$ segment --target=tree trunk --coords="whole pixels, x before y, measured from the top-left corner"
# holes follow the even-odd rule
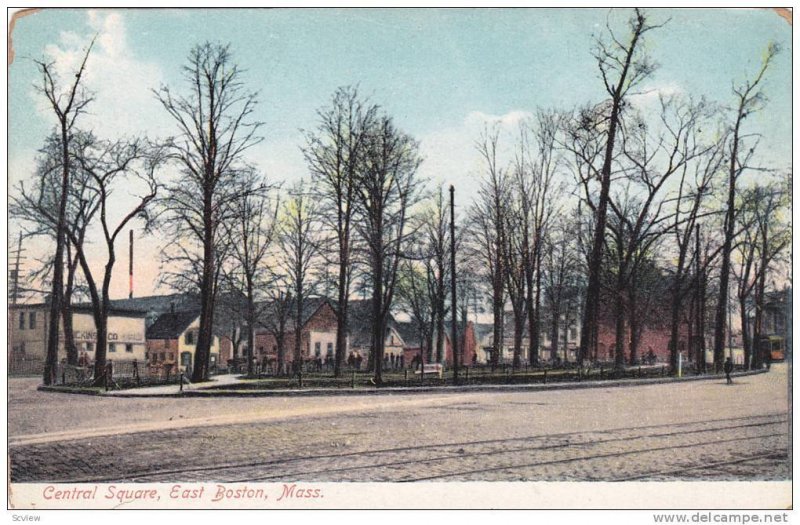
[[[532,357],[531,366],[539,366],[540,331],[541,303],[541,249],[540,244],[537,240],[536,254],[535,259],[536,270],[534,307],[530,330],[531,345],[530,343]]]
[[[512,365],[514,369],[520,368],[521,364],[520,353],[521,355],[522,346],[524,323],[522,312],[514,311],[514,344]]]

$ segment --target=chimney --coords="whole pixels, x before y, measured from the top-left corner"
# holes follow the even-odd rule
[[[133,262],[134,246],[133,231],[132,228],[129,232],[129,298],[133,299]]]

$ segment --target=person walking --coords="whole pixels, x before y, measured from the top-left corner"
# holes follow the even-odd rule
[[[727,384],[732,384],[733,382],[731,376],[731,374],[733,370],[733,364],[730,357],[727,357],[723,367],[724,372],[725,372]]]

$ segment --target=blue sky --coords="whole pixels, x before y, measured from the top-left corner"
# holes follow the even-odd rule
[[[547,9],[431,9],[113,10],[48,9],[19,19],[12,35],[15,59],[9,70],[9,175],[11,184],[31,176],[35,152],[54,123],[32,86],[37,72],[31,58],[51,58],[67,70],[92,34],[98,33],[98,45],[90,58],[87,86],[98,94],[84,123],[108,139],[127,134],[169,135],[174,129],[150,91],[163,83],[180,86],[180,68],[193,44],[208,40],[230,43],[237,62],[247,71],[244,78],[250,88],[261,91],[257,118],[265,123],[263,141],[251,156],[274,180],[294,180],[306,174],[300,151],[301,131],[315,126],[315,110],[325,104],[336,87],[353,83],[394,116],[399,126],[419,140],[425,159],[420,174],[446,183],[453,182],[468,195],[474,187],[478,167],[473,145],[484,120],[499,119],[510,124],[541,107],[565,108],[602,100],[604,94],[592,53],[594,38],[604,32],[607,17],[617,28],[630,11]],[[761,161],[783,170],[791,165],[791,26],[770,10],[652,10],[648,11],[655,22],[670,20],[665,27],[648,34],[647,47],[661,67],[644,86],[649,90],[705,96],[722,104],[731,103],[730,84],[752,76],[770,40],[785,48],[769,72],[763,88],[770,101],[766,109],[749,123],[750,131],[762,133]]]

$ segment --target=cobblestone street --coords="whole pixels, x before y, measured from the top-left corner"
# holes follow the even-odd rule
[[[739,378],[731,387],[723,379],[661,385],[538,392],[420,394],[396,396],[343,396],[337,397],[120,399],[37,392],[35,379],[10,379],[9,430],[12,481],[399,481],[501,481],[744,480],[790,480],[787,366],[775,365],[770,373]]]

